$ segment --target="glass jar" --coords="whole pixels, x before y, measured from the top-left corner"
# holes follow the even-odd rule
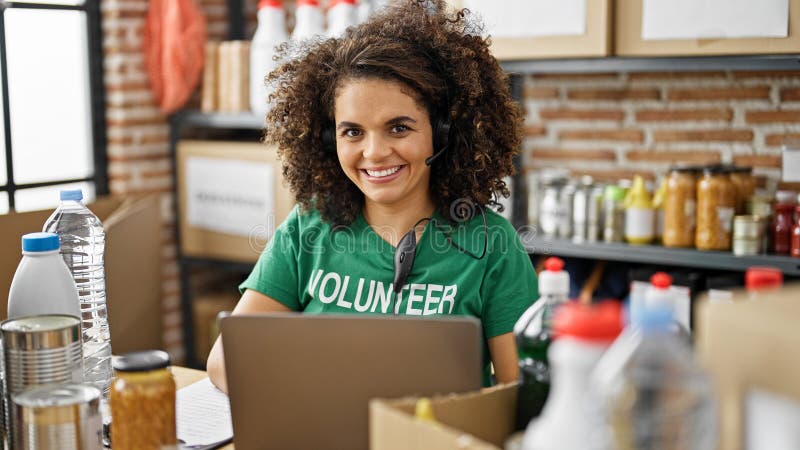
[[[664,218],[663,245],[667,247],[693,247],[695,238],[696,218],[697,177],[699,170],[696,168],[672,168],[667,178],[666,193],[663,203]]]
[[[791,250],[791,242],[793,223],[794,225],[793,214],[795,209],[795,205],[786,203],[776,203],[775,208],[774,220],[772,229],[773,235],[773,244],[772,249],[773,253],[780,255],[788,255]]]
[[[111,387],[110,394],[110,403],[112,416],[111,431],[113,450],[160,450],[177,448],[175,405],[176,388],[174,380],[168,369],[170,361],[169,356],[166,352],[154,350],[126,354],[114,359],[112,363],[116,378]]]
[[[756,183],[752,173],[752,167],[734,167],[730,169],[730,177],[736,192],[736,209],[735,213],[738,215],[743,215],[747,213],[748,201],[755,193]]]
[[[703,169],[703,175],[697,185],[697,221],[695,239],[695,245],[698,250],[731,250],[731,239],[732,221],[735,211],[735,189],[726,169],[721,167],[708,167]]]
[[[625,222],[625,212],[624,201],[627,191],[625,188],[613,185],[605,186],[604,197],[604,219],[603,238],[604,242],[622,242],[623,238]]]

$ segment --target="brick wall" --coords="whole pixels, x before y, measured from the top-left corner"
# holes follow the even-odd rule
[[[674,163],[701,164],[722,162],[753,166],[762,180],[780,178],[780,143],[787,136],[800,136],[800,72],[704,72],[700,73],[611,73],[568,75],[541,74],[527,77],[525,81],[525,105],[527,113],[526,139],[524,144],[526,168],[567,167],[576,175],[588,174],[603,180],[627,179],[637,172],[651,178]]]
[[[142,50],[142,32],[147,13],[148,0],[101,0],[104,47],[105,81],[107,93],[106,117],[108,140],[108,173],[111,193],[117,195],[155,193],[161,198],[162,224],[162,236],[156,236],[163,244],[162,262],[163,266],[162,301],[165,348],[178,363],[183,359],[179,284],[174,233],[175,221],[171,195],[173,183],[171,174],[172,164],[169,155],[169,129],[166,118],[154,101],[145,72]],[[227,36],[227,15],[226,0],[197,0],[207,16],[209,38],[219,40]]]

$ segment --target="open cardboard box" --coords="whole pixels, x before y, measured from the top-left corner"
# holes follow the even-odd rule
[[[734,292],[733,301],[720,303],[703,302],[698,309],[698,332],[696,344],[699,358],[712,375],[718,397],[720,417],[719,449],[729,450],[769,448],[771,450],[800,448],[800,359],[795,357],[800,347],[800,302],[800,285],[792,285],[758,299],[749,299],[745,291]]]
[[[393,400],[373,399],[369,406],[370,434],[370,450],[499,450],[504,448],[505,441],[514,432],[517,395],[517,383],[489,388],[474,392],[433,397],[431,401],[438,424],[419,420],[414,417],[415,404],[418,398],[414,397]]]
[[[107,302],[112,341],[112,351],[117,354],[138,350],[162,348],[161,273],[161,218],[158,198],[154,196],[140,197],[105,197],[87,205],[103,223],[106,234],[105,263]],[[0,248],[6,249],[0,256],[0,292],[3,300],[0,309],[0,318],[5,319],[7,315],[7,297],[12,279],[21,258],[21,235],[41,231],[52,210],[0,215]]]

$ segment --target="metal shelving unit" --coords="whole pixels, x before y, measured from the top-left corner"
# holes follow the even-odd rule
[[[541,255],[557,255],[561,256],[660,265],[735,271],[744,271],[753,266],[767,266],[776,267],[789,276],[800,276],[800,258],[793,258],[788,256],[770,255],[736,256],[729,252],[709,251],[700,251],[692,249],[670,248],[653,245],[631,245],[623,243],[575,243],[567,239],[550,239],[537,237],[532,232],[521,232],[520,236],[527,251],[532,254]]]

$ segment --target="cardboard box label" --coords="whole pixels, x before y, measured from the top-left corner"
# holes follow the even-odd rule
[[[488,34],[494,37],[502,37],[519,38],[541,36],[574,36],[584,35],[586,31],[586,0],[560,0],[556,8],[551,0],[505,0],[502,7],[498,9],[496,0],[463,0],[464,7],[479,14],[486,23]]]
[[[188,223],[193,226],[213,231],[254,238],[266,242],[271,236],[275,226],[264,226],[270,223],[274,224],[275,209],[274,200],[274,168],[272,164],[252,161],[201,157],[190,157],[186,163],[187,213]]]
[[[784,38],[788,36],[789,11],[789,0],[644,0],[642,22],[642,39],[647,40],[691,39],[740,38],[759,38],[763,37]]]

